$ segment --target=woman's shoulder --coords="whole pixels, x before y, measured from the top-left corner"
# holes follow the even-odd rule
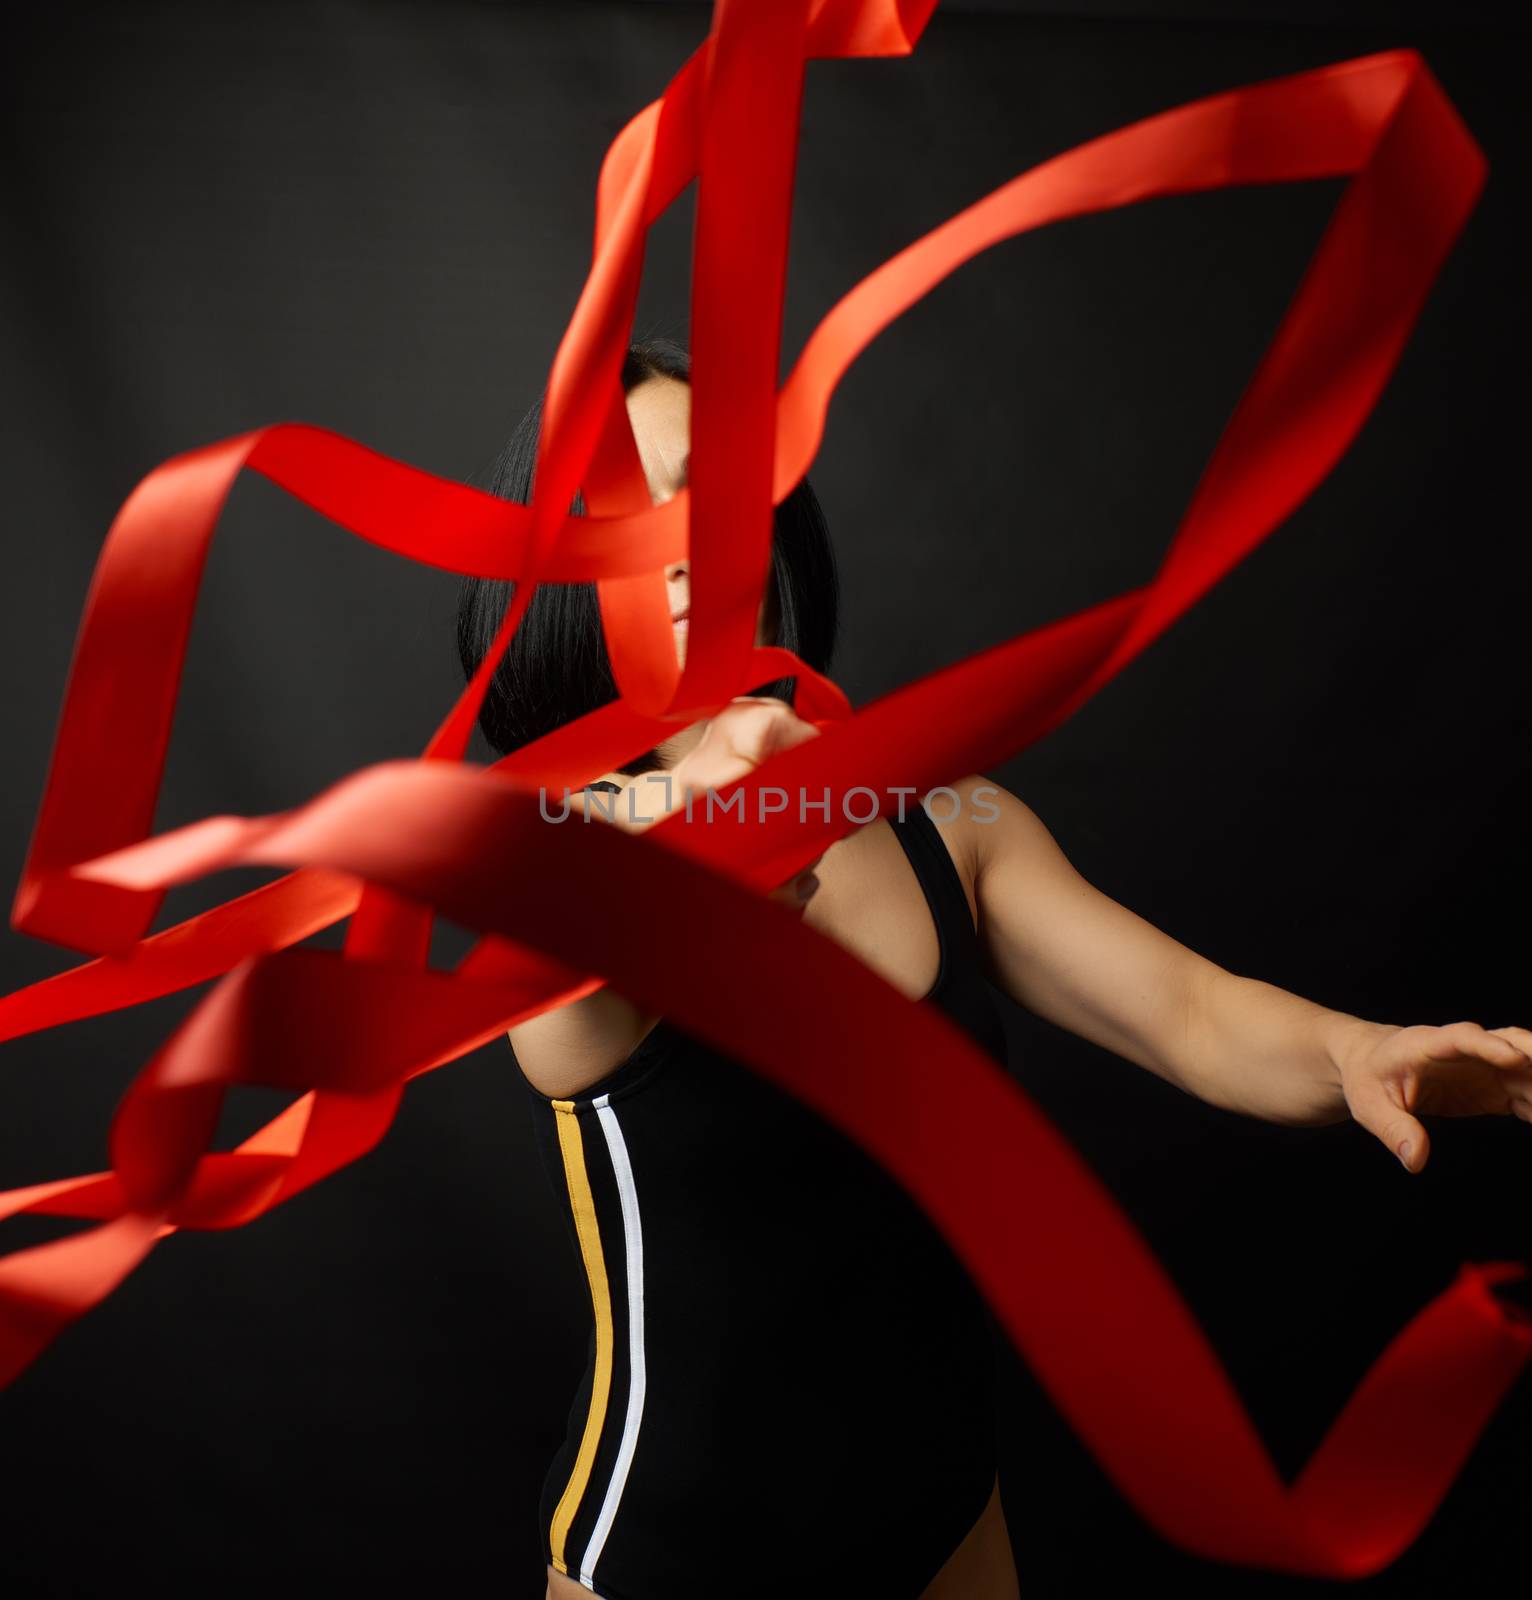
[[[954,794],[961,800],[965,816],[976,812],[983,813],[994,810],[997,797],[1004,796],[1015,802],[1015,797],[992,777],[979,773],[973,773],[928,791],[927,798],[937,795]]]
[[[1008,793],[986,775],[974,773],[928,790],[920,802],[940,835],[971,896],[981,867],[986,839],[983,829],[993,821],[998,812],[997,797]]]
[[[1025,857],[1039,858],[1058,851],[1052,835],[1036,812],[1015,794],[988,774],[974,773],[927,792],[926,810],[936,825],[970,891],[976,891],[980,876],[989,868]]]

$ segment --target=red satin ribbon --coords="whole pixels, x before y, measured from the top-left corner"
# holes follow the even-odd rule
[[[1532,1350],[1532,1322],[1492,1292],[1526,1271],[1516,1262],[1472,1263],[1385,1348],[1294,1484],[1283,1484],[1213,1351],[1167,1276],[1106,1190],[1018,1087],[937,1010],[911,1001],[762,894],[851,829],[840,802],[850,788],[930,787],[1012,756],[1071,714],[1279,524],[1332,467],[1370,411],[1484,178],[1482,156],[1418,56],[1395,51],[1212,97],[1108,134],[1019,176],[918,241],[849,292],[816,329],[779,394],[775,378],[802,71],[808,57],[904,55],[914,48],[935,0],[719,0],[708,40],[611,145],[599,180],[593,266],[548,379],[535,504],[524,508],[442,481],[313,427],[275,426],[171,459],[139,484],[110,529],[86,602],[41,809],[11,917],[14,928],[98,958],[0,1000],[2,1039],[219,980],[136,1078],[113,1117],[110,1171],[9,1192],[0,1210],[88,1218],[98,1226],[0,1259],[0,1381],[8,1382],[175,1229],[240,1227],[368,1151],[389,1127],[405,1082],[608,980],[796,1094],[865,1147],[919,1199],[966,1263],[1020,1352],[1127,1499],[1171,1541],[1212,1559],[1336,1577],[1375,1572],[1417,1537]],[[1178,192],[1338,175],[1351,180],[1285,319],[1234,414],[1154,581],[929,676],[852,715],[841,690],[786,653],[750,642],[770,548],[772,509],[810,465],[838,379],[879,331],[950,272],[996,241],[1060,219]],[[271,818],[221,817],[149,837],[202,564],[233,478],[246,466],[381,547],[437,567],[520,580],[495,646],[418,761],[382,762]],[[749,809],[762,785],[830,793],[830,812],[690,826],[677,815],[643,835],[542,820],[536,791],[587,782],[758,682],[790,672],[821,735],[739,784]],[[461,761],[488,679],[537,582],[595,580],[622,699],[485,769]],[[693,301],[691,487],[651,507],[618,383],[649,226],[694,176],[699,178]],[[167,886],[257,861],[296,867],[289,876],[150,936]],[[291,1088],[293,1105],[232,1152],[209,1149],[229,1084]],[[676,670],[660,569],[686,552],[692,564],[692,631],[684,673]],[[428,968],[430,924],[438,912],[486,936],[450,975]],[[644,904],[653,935],[637,942],[582,910],[582,880],[614,904]],[[349,914],[343,952],[298,946]],[[768,994],[734,976],[768,968],[781,976]],[[565,514],[580,486],[592,515]]]

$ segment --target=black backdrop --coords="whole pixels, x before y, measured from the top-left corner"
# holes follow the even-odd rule
[[[839,294],[898,247],[1024,167],[1099,132],[1203,93],[1397,44],[1418,45],[1491,157],[1491,182],[1374,417],[1335,474],[1288,524],[1071,721],[995,774],[1036,809],[1092,882],[1214,960],[1344,1010],[1391,1022],[1532,1022],[1526,975],[1528,590],[1519,403],[1504,404],[1500,371],[1521,361],[1526,295],[1512,227],[1527,193],[1518,43],[1459,8],[1165,5],[943,8],[911,59],[809,67],[783,359]],[[312,420],[446,476],[475,476],[542,382],[588,263],[594,183],[604,146],[706,32],[695,4],[54,7],[13,36],[0,99],[9,244],[0,276],[6,515],[0,849],[13,886],[38,805],[77,618],[105,528],[135,482],[169,454],[273,420]],[[540,1595],[533,1504],[581,1358],[582,1282],[557,1223],[504,1048],[488,1048],[411,1086],[395,1129],[370,1157],[243,1231],[175,1237],[0,1397],[8,1594],[106,1594],[131,1573],[166,1593],[309,1592],[388,1579]],[[1295,285],[1339,188],[1320,184],[1172,200],[1014,240],[965,268],[874,345],[841,388],[814,476],[843,557],[849,610],[839,677],[856,701],[1151,576],[1209,449]],[[1532,1130],[1511,1120],[1435,1123],[1432,1160],[1414,1177],[1354,1125],[1296,1132],[1221,1113],[1012,1006],[1013,1068],[1122,1200],[1201,1318],[1284,1473],[1295,1473],[1382,1344],[1468,1260],[1531,1254]],[[237,486],[205,578],[157,826],[291,807],[363,763],[417,753],[460,686],[450,634],[456,579],[385,557],[248,478]],[[1035,1594],[1126,1572],[1214,1593],[1286,1593],[1297,1581],[1206,1566],[1166,1547],[1122,1502],[1019,1364],[1007,1391],[1004,1495],[1023,1582]],[[5,1051],[0,1186],[100,1170],[117,1096],[202,990],[14,1043]],[[1390,1594],[1523,1568],[1532,1391],[1521,1382],[1416,1547],[1371,1586]],[[692,191],[653,231],[639,327],[685,336]],[[13,933],[3,942],[5,991],[75,963]],[[157,927],[278,874],[247,870],[172,894]],[[277,1098],[246,1091],[228,1107],[225,1144],[271,1115]],[[7,1250],[68,1228],[23,1218],[0,1229]],[[438,965],[469,942],[444,925]]]

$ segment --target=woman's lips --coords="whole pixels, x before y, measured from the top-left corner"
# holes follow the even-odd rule
[[[672,618],[673,627],[679,628],[688,626],[689,622],[689,608],[674,615]]]

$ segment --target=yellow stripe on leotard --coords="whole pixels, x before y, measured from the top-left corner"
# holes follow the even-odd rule
[[[550,1532],[551,1562],[560,1573],[568,1573],[563,1552],[568,1532],[588,1484],[608,1404],[612,1373],[614,1340],[611,1299],[594,1202],[585,1165],[579,1120],[572,1101],[553,1100],[561,1151],[576,1228],[594,1308],[596,1332],[595,1364],[589,1412],[571,1475],[553,1515]]]

